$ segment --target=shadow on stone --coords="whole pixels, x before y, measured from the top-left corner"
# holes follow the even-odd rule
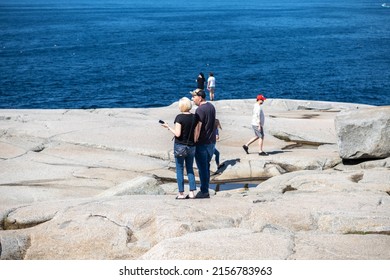
[[[297,189],[290,186],[292,185],[287,185],[282,191],[283,194],[289,191],[296,191]]]
[[[374,158],[376,159],[372,158],[361,158],[359,159],[343,159],[342,162],[344,165],[348,165],[351,166],[360,164],[366,162],[371,162],[369,161],[373,162],[377,160],[381,160],[383,159]]]
[[[240,158],[236,158],[236,159],[227,160],[221,163],[220,166],[222,167],[218,168],[218,169],[214,174],[214,175],[223,173],[224,169],[225,171],[228,166],[233,166],[238,162],[240,162]]]
[[[210,184],[210,188],[215,190],[216,192],[229,190],[238,189],[242,189],[245,191],[249,190],[249,188],[253,188],[257,187],[260,183],[252,182],[219,182],[221,183]]]

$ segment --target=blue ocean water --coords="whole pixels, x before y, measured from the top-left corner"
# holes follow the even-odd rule
[[[260,92],[270,98],[320,100],[378,105],[390,105],[390,6],[381,1],[369,0],[217,0],[213,1],[159,0],[0,0],[0,108],[83,108],[154,107],[170,105],[196,87],[195,80],[199,72],[214,72],[216,79],[216,99],[230,99],[253,98]]]

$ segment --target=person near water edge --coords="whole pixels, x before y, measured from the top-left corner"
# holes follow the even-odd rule
[[[196,81],[197,83],[197,88],[200,89],[204,90],[206,81],[204,74],[201,71],[198,76]]]
[[[207,89],[209,92],[210,97],[210,101],[213,101],[215,96],[215,91],[216,81],[213,72],[210,72],[209,75],[207,82]]]

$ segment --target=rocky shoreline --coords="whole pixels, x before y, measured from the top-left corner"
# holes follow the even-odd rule
[[[174,199],[176,191],[172,136],[158,124],[159,118],[171,123],[178,112],[177,103],[161,108],[135,109],[48,110],[0,110],[0,259],[169,259],[270,259],[277,260],[306,259],[390,259],[390,139],[390,106],[379,107],[356,104],[296,100],[268,99],[264,105],[266,119],[264,148],[270,156],[258,157],[254,144],[247,156],[241,147],[252,135],[250,120],[253,100],[215,100],[218,117],[222,123],[221,139],[217,144],[224,167],[217,171],[212,160],[213,182],[256,180],[263,181],[255,188],[213,192],[211,199],[178,201]]]

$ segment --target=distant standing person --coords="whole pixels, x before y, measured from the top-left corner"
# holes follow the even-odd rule
[[[195,159],[198,168],[200,183],[200,191],[197,193],[196,198],[210,198],[209,192],[210,172],[210,162],[214,153],[216,140],[215,131],[215,126],[216,112],[215,108],[211,103],[206,101],[206,95],[204,90],[197,89],[192,92],[192,98],[194,102],[198,107],[195,112],[198,122],[196,127],[194,140],[196,144]]]
[[[175,138],[174,147],[174,151],[181,146],[188,146],[189,150],[188,154],[184,157],[179,157],[175,156],[176,169],[176,173],[178,188],[178,195],[175,199],[180,199],[195,198],[196,185],[194,172],[193,165],[195,154],[195,150],[194,133],[196,125],[197,125],[196,116],[190,112],[192,107],[192,103],[190,99],[186,97],[184,97],[179,100],[179,109],[182,113],[177,115],[174,121],[174,128],[169,127],[168,123],[163,123],[162,126],[166,128],[174,134]],[[184,195],[184,162],[186,168],[189,185],[189,195]]]
[[[256,102],[254,105],[252,115],[252,119],[251,124],[255,134],[255,137],[251,138],[246,144],[242,146],[246,153],[249,154],[248,149],[249,151],[249,145],[256,141],[257,140],[259,140],[258,144],[259,146],[259,155],[263,156],[267,156],[268,154],[267,153],[263,151],[264,129],[263,129],[265,121],[264,113],[261,106],[264,102],[267,99],[262,95],[261,94],[257,96]]]
[[[209,92],[210,96],[210,101],[213,101],[214,99],[215,91],[215,87],[216,83],[215,78],[213,72],[210,72],[209,75],[207,82],[207,88]]]
[[[204,75],[201,71],[198,76],[196,82],[197,80],[197,88],[200,89],[204,90],[205,88],[205,86],[206,80]]]

